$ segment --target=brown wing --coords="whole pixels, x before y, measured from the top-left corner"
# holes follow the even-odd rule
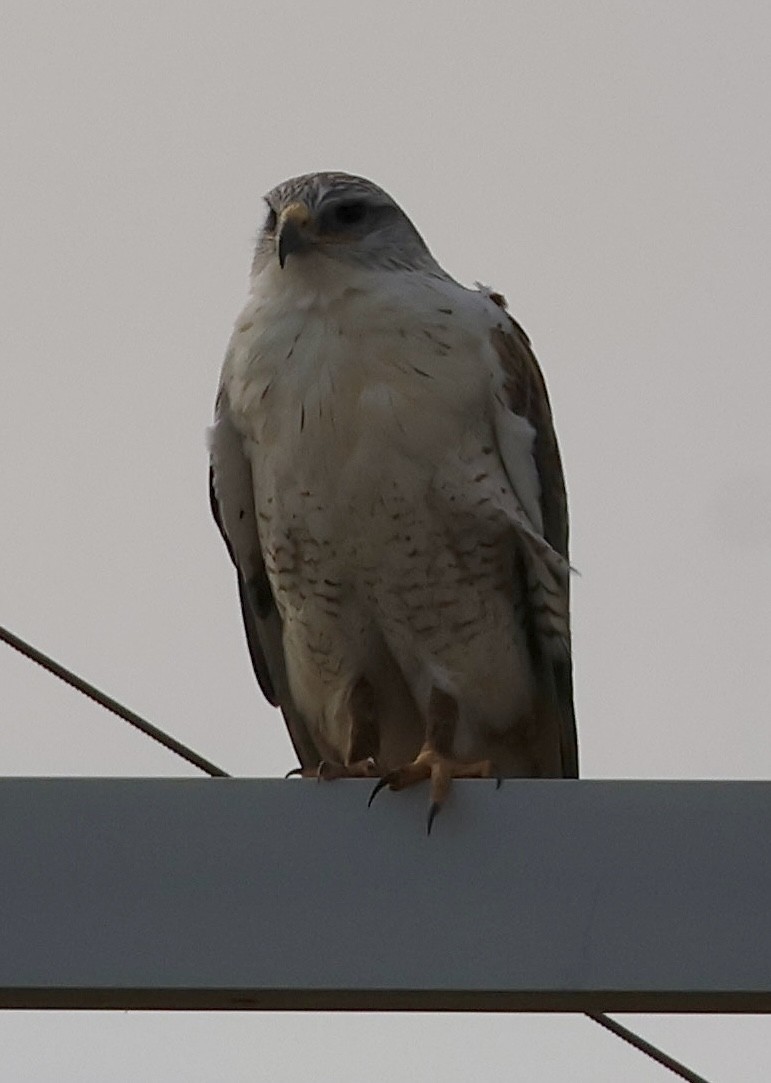
[[[527,419],[535,431],[533,454],[540,485],[540,505],[543,522],[543,535],[549,546],[568,562],[569,531],[567,501],[563,470],[544,378],[524,330],[509,316],[507,326],[493,330],[492,339],[505,376],[503,392],[505,406],[514,413]],[[578,777],[578,750],[573,698],[572,663],[569,626],[569,573],[546,583],[531,558],[527,578],[532,625],[531,634],[542,691],[557,713],[562,771],[563,777]],[[563,630],[559,638],[563,648],[555,650],[552,614],[557,608],[561,614]],[[502,299],[494,298],[503,307]]]
[[[243,452],[240,438],[228,415],[228,403],[223,390],[217,398],[216,418],[211,437],[211,462],[209,474],[210,501],[213,514],[236,570],[240,603],[250,657],[260,687],[268,702],[281,708],[294,749],[303,768],[316,769],[321,758],[304,718],[294,703],[287,680],[281,618],[275,603],[262,558],[254,510],[251,467]]]

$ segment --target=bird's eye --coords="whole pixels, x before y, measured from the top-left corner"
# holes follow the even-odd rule
[[[269,208],[269,210],[264,225],[264,230],[267,232],[272,233],[275,229],[277,225],[277,213],[274,208]]]
[[[361,201],[346,201],[338,205],[335,209],[334,214],[336,223],[345,226],[357,224],[363,220],[367,213],[367,204]]]

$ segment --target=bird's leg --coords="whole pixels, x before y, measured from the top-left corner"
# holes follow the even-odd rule
[[[289,774],[328,780],[343,778],[368,778],[377,777],[379,773],[376,761],[376,756],[379,750],[379,734],[376,721],[374,691],[369,681],[362,676],[355,683],[350,694],[348,707],[350,718],[349,748],[344,763],[323,759],[316,768],[297,769]]]
[[[351,723],[348,753],[346,759],[346,770],[349,777],[373,777],[378,775],[376,760],[379,750],[379,733],[376,715],[375,693],[371,683],[364,677],[360,677],[352,688],[349,701],[349,708]]]
[[[430,780],[430,803],[427,826],[429,834],[435,817],[448,795],[453,778],[487,778],[493,775],[492,763],[488,760],[464,763],[451,757],[458,717],[458,705],[454,698],[439,688],[433,687],[429,702],[425,742],[414,761],[383,776],[375,787],[370,798],[370,804],[379,791],[385,787],[398,791],[423,780]]]

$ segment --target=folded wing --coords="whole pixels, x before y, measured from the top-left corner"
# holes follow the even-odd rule
[[[578,751],[573,696],[570,626],[570,570],[568,552],[568,514],[564,476],[545,383],[527,336],[515,321],[509,318],[505,326],[492,331],[492,342],[501,367],[503,382],[494,402],[496,435],[502,460],[511,484],[531,521],[518,532],[519,547],[524,564],[531,624],[530,628],[541,694],[556,714],[563,777],[578,777]],[[540,496],[537,508],[529,507],[520,481],[523,471],[521,432],[522,418],[533,428],[532,456],[537,474]]]
[[[215,408],[215,419],[210,438],[210,496],[212,511],[236,570],[240,603],[251,661],[261,689],[267,700],[282,710],[294,749],[303,768],[315,769],[321,757],[309,733],[307,723],[293,701],[287,679],[281,618],[275,603],[262,558],[255,512],[252,470],[243,448],[243,439],[233,423],[225,390],[220,387]]]

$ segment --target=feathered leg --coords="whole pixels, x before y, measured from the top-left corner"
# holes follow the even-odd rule
[[[376,762],[376,757],[379,750],[379,734],[376,720],[374,691],[370,682],[363,676],[356,681],[351,691],[348,708],[350,716],[349,748],[344,763],[323,759],[314,770],[298,768],[290,772],[286,777],[293,775],[329,780],[344,778],[366,778],[377,777],[379,773]]]

